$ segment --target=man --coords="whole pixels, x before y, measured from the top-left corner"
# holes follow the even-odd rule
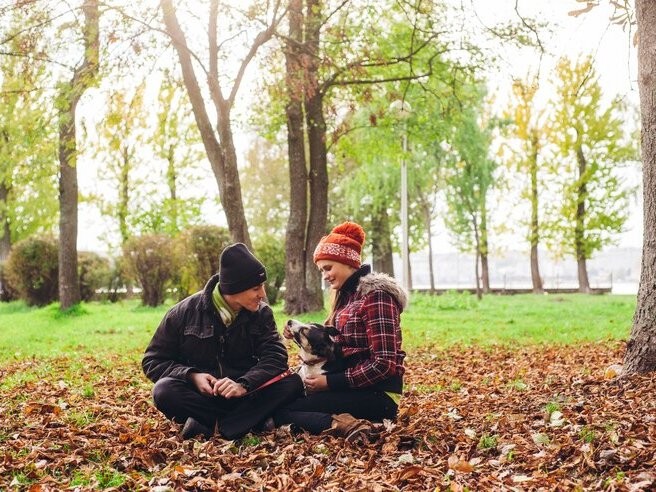
[[[212,277],[202,291],[188,297],[169,310],[160,324],[144,354],[142,366],[147,377],[154,382],[153,395],[155,406],[169,418],[184,424],[180,437],[187,439],[200,435],[210,438],[217,428],[221,436],[230,440],[240,438],[255,427],[260,427],[276,408],[292,400],[302,392],[302,382],[296,374],[278,379],[288,369],[286,349],[277,330],[271,308],[264,302],[266,269],[244,244],[237,243],[227,247],[221,254],[219,274]]]

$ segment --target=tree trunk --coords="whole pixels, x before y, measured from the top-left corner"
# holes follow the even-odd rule
[[[386,210],[380,209],[374,213],[371,219],[371,231],[369,231],[369,238],[372,249],[372,265],[374,271],[385,273],[394,277],[393,256],[393,249],[390,234],[389,221],[389,217]]]
[[[653,56],[656,46],[656,10],[650,0],[636,0],[637,23],[640,36],[638,47],[638,82],[640,97],[643,176],[644,211],[643,224],[644,229],[640,283],[632,329],[624,361],[624,374],[656,370],[656,167],[656,99],[654,95],[656,91],[656,61]]]
[[[59,226],[59,291],[60,309],[65,310],[80,302],[80,293],[77,267],[78,185],[76,167],[76,107],[83,93],[93,84],[98,72],[99,50],[99,9],[97,0],[88,0],[82,6],[85,19],[84,30],[84,58],[82,64],[76,68],[70,83],[65,85],[59,95],[59,161],[60,165],[59,188],[60,217]]]
[[[481,275],[482,291],[487,294],[491,293],[490,292],[489,273],[489,268],[488,255],[482,252],[480,253],[481,269]]]
[[[533,293],[538,294],[543,294],[544,290],[542,281],[539,269],[538,248],[537,244],[532,244],[530,251],[530,258],[531,274],[533,289],[532,288]]]
[[[303,23],[302,0],[289,0],[289,39],[285,47],[286,69],[286,82],[288,93],[288,102],[286,107],[290,189],[290,210],[286,232],[285,309],[286,314],[297,314],[309,311],[305,286],[306,256],[305,240],[307,220],[307,189],[308,177],[306,159],[304,133],[304,119],[302,103],[304,90],[304,69],[301,62],[302,28]]]
[[[431,225],[431,215],[429,210],[427,208],[426,215],[426,234],[428,241],[428,274],[430,281],[430,288],[431,292],[435,292],[435,268],[433,264],[433,229]]]
[[[475,262],[475,291],[477,299],[480,300],[482,299],[482,292],[480,280],[480,274],[479,263],[480,253],[476,252],[474,256]]]
[[[538,169],[537,161],[538,155],[538,139],[537,132],[534,132],[532,140],[532,152],[530,164],[530,174],[531,188],[530,192],[531,208],[530,237],[530,262],[533,293],[540,294],[544,293],[543,285],[539,268],[538,250],[539,240],[539,201],[537,171]]]
[[[488,256],[488,241],[487,218],[486,201],[484,195],[481,204],[480,240],[479,249],[481,262],[481,266],[482,288],[484,293],[488,294],[490,290]]]
[[[480,278],[479,261],[481,248],[480,247],[480,241],[478,228],[475,216],[474,217],[473,223],[474,227],[475,249],[475,256],[474,254],[475,264],[475,288],[477,299],[480,300],[482,299],[482,291],[480,283]]]
[[[8,186],[4,182],[0,182],[0,226],[2,230],[0,233],[0,262],[6,260],[11,250],[11,235],[9,215],[8,215],[6,206],[8,198],[9,192]]]
[[[124,146],[122,152],[122,157],[123,161],[120,168],[119,187],[118,208],[117,212],[119,227],[122,243],[125,244],[129,238],[130,234],[128,228],[127,219],[129,211],[130,195],[130,161],[129,150],[127,146]]]
[[[174,231],[178,232],[179,228],[178,219],[179,215],[177,197],[178,199],[177,188],[177,180],[178,174],[175,161],[175,146],[170,144],[167,155],[167,183],[169,190],[169,197],[171,200],[171,222]]]
[[[578,172],[579,184],[577,194],[577,204],[575,222],[575,250],[577,265],[579,288],[579,292],[586,293],[590,293],[590,287],[588,278],[586,261],[587,255],[585,245],[585,202],[587,198],[587,187],[584,178],[587,162],[580,146],[577,150]]]
[[[319,0],[307,0],[305,31],[306,36],[307,72],[307,84],[305,94],[306,126],[308,135],[309,163],[309,179],[310,205],[305,246],[306,254],[306,277],[307,299],[309,309],[313,311],[323,309],[323,295],[320,272],[315,266],[312,258],[314,249],[326,231],[328,204],[327,194],[328,185],[326,135],[326,126],[323,114],[323,93],[319,90],[317,57],[319,49],[321,18],[321,6]]]
[[[220,197],[222,205],[226,215],[229,229],[234,241],[241,242],[245,244],[252,249],[248,227],[244,209],[238,168],[237,157],[232,134],[230,116],[230,106],[226,103],[220,106],[221,117],[219,119],[218,128],[220,141],[224,156],[224,171],[225,181],[224,190]]]

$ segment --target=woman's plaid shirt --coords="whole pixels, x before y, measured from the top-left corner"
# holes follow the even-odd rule
[[[335,312],[335,327],[341,332],[335,339],[341,346],[344,357],[355,363],[346,370],[345,376],[350,388],[368,387],[393,376],[402,376],[404,372],[403,362],[405,354],[401,349],[402,338],[400,324],[401,309],[398,300],[389,292],[382,288],[374,290],[362,296],[357,289],[341,293],[340,306]]]

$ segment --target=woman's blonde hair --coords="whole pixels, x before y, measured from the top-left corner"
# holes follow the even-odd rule
[[[327,317],[324,322],[324,325],[329,326],[333,326],[335,325],[334,321],[336,308],[337,306],[337,301],[339,297],[339,291],[337,290],[330,289],[329,298],[329,303],[330,309]]]

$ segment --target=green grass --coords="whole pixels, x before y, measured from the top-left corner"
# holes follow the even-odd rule
[[[630,332],[632,318],[635,307],[635,296],[544,295],[486,296],[480,301],[470,294],[448,293],[442,296],[414,295],[407,310],[401,315],[405,349],[429,345],[445,348],[454,345],[527,344],[569,344],[627,338]],[[140,355],[171,303],[157,308],[140,307],[138,299],[115,304],[103,303],[86,303],[68,313],[61,314],[56,304],[41,308],[31,308],[20,302],[0,303],[0,361],[35,357],[68,356],[109,353],[136,357]],[[273,307],[279,329],[289,317],[282,312],[282,304]],[[304,314],[297,318],[308,321],[323,321],[326,312]]]
[[[169,306],[150,308],[140,306],[137,300],[114,304],[106,303],[88,303],[67,314],[60,313],[58,305],[53,304],[43,308],[29,308],[22,302],[0,303],[0,360],[12,358],[22,359],[32,357],[83,354],[111,353],[120,354],[142,350]]]
[[[630,332],[632,319],[635,308],[635,296],[591,295],[576,294],[560,295],[543,295],[485,296],[480,302],[471,294],[448,293],[442,296],[415,295],[402,318],[404,344],[409,347],[431,344],[446,347],[456,344],[468,345],[511,344],[568,344],[627,338]]]

